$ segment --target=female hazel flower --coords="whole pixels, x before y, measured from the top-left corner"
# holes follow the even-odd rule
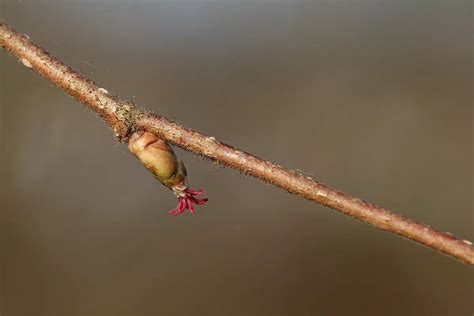
[[[161,183],[174,192],[178,199],[178,206],[167,213],[173,215],[178,215],[182,213],[187,209],[194,215],[194,209],[193,204],[201,205],[207,202],[208,198],[200,199],[196,198],[195,195],[205,194],[204,190],[193,190],[189,188],[186,179],[187,173],[182,160],[178,159],[170,146],[167,142],[153,134],[145,131],[137,131],[132,134],[129,140],[128,148],[144,165],[155,177]]]

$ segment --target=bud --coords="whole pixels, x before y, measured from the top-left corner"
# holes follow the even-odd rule
[[[161,183],[174,192],[179,201],[177,208],[168,212],[169,214],[176,215],[183,213],[185,209],[189,209],[190,212],[194,214],[194,209],[193,204],[201,205],[206,203],[208,199],[199,199],[193,196],[204,194],[204,190],[195,190],[189,189],[186,179],[187,173],[183,162],[177,158],[171,146],[164,140],[151,133],[143,131],[137,131],[132,134],[129,140],[128,148],[144,165],[155,177]]]

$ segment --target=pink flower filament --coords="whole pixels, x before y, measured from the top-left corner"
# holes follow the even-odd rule
[[[195,213],[193,203],[197,205],[201,205],[205,204],[208,200],[207,198],[201,199],[194,197],[196,195],[201,195],[205,193],[203,189],[198,190],[194,190],[187,188],[184,191],[185,195],[181,197],[178,198],[179,200],[178,206],[175,209],[168,211],[169,214],[174,215],[178,215],[182,213],[187,209],[193,214]]]

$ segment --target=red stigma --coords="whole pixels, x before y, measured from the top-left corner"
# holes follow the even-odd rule
[[[207,198],[201,199],[194,197],[196,195],[201,195],[205,193],[203,189],[198,190],[194,190],[187,188],[183,191],[184,195],[185,196],[178,197],[178,201],[179,199],[178,205],[175,209],[168,211],[169,214],[174,215],[178,215],[182,213],[187,209],[193,214],[195,213],[194,209],[193,204],[200,205],[201,205],[205,204],[208,200]]]

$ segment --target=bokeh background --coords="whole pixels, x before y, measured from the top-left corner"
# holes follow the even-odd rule
[[[472,1],[110,1],[22,1],[0,0],[0,17],[76,70],[122,97],[235,146],[305,174],[337,188],[466,239],[473,240],[472,171]],[[2,51],[0,55],[0,80],[1,114],[0,311],[1,315],[469,315],[473,315],[473,268],[411,242],[379,230],[178,149],[178,154],[185,160],[193,187],[206,189],[210,201],[195,214],[172,217],[166,214],[177,202],[127,151],[126,146],[117,144],[107,126],[82,106]]]

